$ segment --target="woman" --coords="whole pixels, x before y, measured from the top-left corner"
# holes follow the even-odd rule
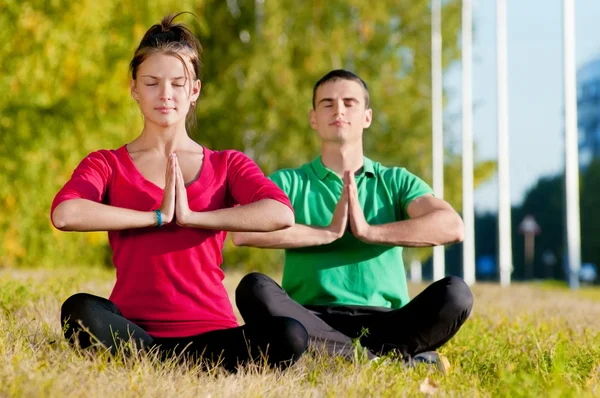
[[[228,369],[266,355],[270,366],[285,367],[297,360],[307,347],[307,331],[297,320],[284,317],[273,317],[239,327],[222,281],[225,276],[220,268],[225,231],[271,231],[289,227],[295,220],[287,196],[262,173],[254,162],[238,151],[213,151],[194,142],[186,132],[186,118],[193,122],[196,102],[200,93],[199,66],[200,44],[187,27],[172,22],[176,16],[168,16],[146,32],[131,62],[131,93],[144,116],[144,127],[138,138],[115,150],[102,150],[89,154],[75,170],[71,178],[56,196],[52,204],[51,219],[56,228],[66,231],[108,231],[116,273],[116,282],[109,300],[81,292],[72,296],[62,305],[61,316],[66,338],[84,348],[98,341],[116,353],[122,343],[131,342],[144,348],[155,347],[165,353],[186,353],[198,358],[217,360]]]

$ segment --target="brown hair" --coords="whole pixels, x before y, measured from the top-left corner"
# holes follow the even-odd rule
[[[316,106],[315,102],[316,100],[316,95],[318,88],[325,84],[336,81],[341,80],[345,80],[354,81],[360,84],[364,90],[365,96],[365,108],[368,109],[370,105],[370,97],[368,87],[365,81],[353,72],[341,69],[337,69],[329,72],[324,76],[314,85],[313,92],[313,96],[312,100],[313,110]]]
[[[160,24],[156,24],[149,28],[142,39],[130,63],[130,71],[133,79],[137,79],[137,72],[140,65],[150,56],[157,53],[161,53],[173,56],[177,58],[182,62],[188,82],[192,80],[199,79],[201,62],[200,57],[202,50],[202,45],[189,28],[182,24],[174,23],[174,19],[186,12],[167,15],[161,20]],[[196,103],[191,105],[187,115],[187,121],[189,126],[193,126],[195,119]],[[186,60],[189,61],[192,67],[192,71],[189,70]]]

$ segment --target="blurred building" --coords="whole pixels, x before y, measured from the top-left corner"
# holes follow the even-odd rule
[[[577,76],[578,112],[579,148],[579,159],[580,167],[585,170],[593,158],[600,158],[600,56],[578,69]]]

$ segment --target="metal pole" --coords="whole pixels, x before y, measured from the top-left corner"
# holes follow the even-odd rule
[[[422,281],[422,265],[420,260],[415,256],[411,260],[410,264],[410,268],[411,282],[417,284],[421,283]]]
[[[475,283],[475,259],[474,200],[473,161],[472,103],[472,0],[463,0],[462,5],[462,154],[463,208],[464,233],[463,250],[463,277],[465,282],[470,285]]]
[[[442,86],[442,56],[441,11],[441,0],[432,0],[431,6],[432,10],[431,17],[432,82],[432,148],[433,178],[433,189],[437,197],[443,198],[444,190],[444,185],[443,132]],[[433,248],[433,281],[441,279],[445,276],[445,267],[444,246],[438,246]]]
[[[498,229],[500,284],[504,286],[509,286],[511,281],[512,263],[511,205],[510,198],[508,130],[507,67],[506,0],[497,0],[497,108],[498,136]]]
[[[574,12],[575,0],[563,0],[563,24],[564,88],[565,114],[565,178],[566,212],[568,266],[569,272],[569,285],[573,290],[579,287],[578,273],[581,266],[579,188],[578,141],[577,110],[575,57],[575,17]]]

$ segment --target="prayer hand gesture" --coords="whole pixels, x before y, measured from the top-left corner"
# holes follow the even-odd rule
[[[343,186],[341,196],[336,205],[332,218],[331,222],[327,229],[331,232],[335,234],[336,238],[341,238],[345,232],[347,228],[348,220],[348,191],[345,185]]]
[[[189,207],[186,188],[185,183],[181,169],[178,163],[177,156],[174,154],[175,174],[175,217],[177,225],[186,226],[188,219],[192,212]]]
[[[163,198],[160,209],[162,217],[162,224],[168,224],[173,220],[175,213],[175,205],[176,197],[175,199],[176,177],[176,160],[174,154],[170,154],[167,163],[165,179],[165,185]]]
[[[348,217],[351,231],[354,236],[359,239],[365,241],[369,233],[370,227],[365,218],[364,213],[358,198],[358,191],[355,179],[354,174],[349,171],[344,171],[344,190],[347,191],[348,201]]]

